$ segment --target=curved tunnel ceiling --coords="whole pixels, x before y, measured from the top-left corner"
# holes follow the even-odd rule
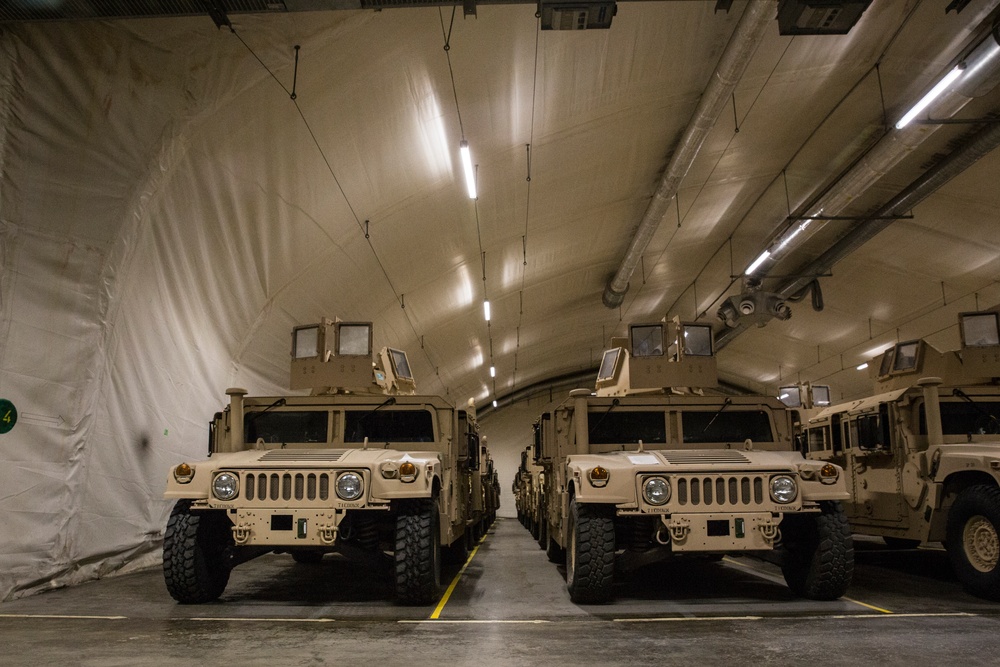
[[[291,327],[324,316],[376,321],[376,344],[407,349],[421,390],[484,404],[540,382],[593,368],[612,335],[621,335],[627,323],[673,317],[709,320],[739,274],[798,206],[836,179],[881,133],[884,121],[915,101],[971,39],[997,3],[973,1],[958,14],[932,2],[873,3],[847,36],[782,36],[772,23],[680,187],[674,212],[651,237],[620,310],[605,310],[600,297],[746,5],[737,1],[727,14],[710,2],[621,3],[610,30],[539,31],[534,5],[487,5],[470,19],[448,7],[231,16],[235,33],[219,29],[206,17],[47,24],[14,23],[3,26],[14,101],[8,112],[3,198],[5,221],[33,234],[73,239],[103,256],[93,282],[107,285],[111,328],[102,353],[113,356],[126,329],[146,328],[157,345],[197,349],[218,393],[230,382],[284,385]],[[823,313],[798,303],[790,320],[746,333],[719,356],[726,381],[768,393],[789,379],[823,380],[844,397],[865,393],[867,380],[852,367],[895,339],[934,334],[943,347],[953,346],[955,312],[999,304],[998,158],[990,154],[820,279],[827,302]],[[858,199],[856,216],[891,199],[970,128],[943,127]],[[477,166],[478,201],[466,197],[457,144],[465,137]],[[995,91],[970,103],[963,115],[980,118],[1000,109]],[[834,231],[814,236],[797,251],[804,262],[832,243]],[[491,301],[492,320],[484,322],[482,301]],[[170,327],[177,318],[197,326]]]

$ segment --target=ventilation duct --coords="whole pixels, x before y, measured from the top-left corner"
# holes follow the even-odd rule
[[[779,31],[781,35],[845,35],[853,28],[870,4],[872,0],[781,0],[778,11]]]
[[[606,285],[602,299],[605,306],[612,309],[620,306],[628,289],[629,281],[653,235],[666,214],[682,180],[686,175],[706,138],[729,99],[776,13],[776,4],[771,0],[752,0],[747,6],[691,119],[671,157],[669,164],[640,222],[618,269]]]
[[[542,0],[539,4],[541,14],[540,19],[540,27],[544,30],[565,30],[608,29],[617,11],[617,7],[614,1],[592,2],[549,0]]]

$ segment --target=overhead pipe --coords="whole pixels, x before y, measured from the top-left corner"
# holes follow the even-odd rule
[[[807,220],[821,216],[834,216],[841,212],[938,130],[940,126],[932,122],[925,124],[914,123],[901,130],[889,131],[833,185],[810,205],[802,217],[808,219],[797,227],[790,227],[777,237],[766,250],[770,252],[753,275],[761,279],[796,245],[782,241],[799,235],[799,244],[824,226],[823,220]],[[985,95],[1000,82],[1000,34],[998,24],[979,25],[976,30],[988,33],[957,64],[964,69],[963,75],[955,82],[934,102],[935,116],[944,119],[951,118],[974,98]]]
[[[807,276],[818,275],[828,272],[835,264],[855,251],[893,223],[895,218],[911,210],[918,204],[1000,145],[1000,123],[990,122],[965,145],[951,154],[918,178],[870,217],[855,224],[849,232],[803,270],[802,274]],[[804,288],[812,281],[813,277],[801,277],[788,281],[777,290],[786,297]]]
[[[1000,128],[997,124],[991,123],[968,143],[922,175],[876,213],[857,223],[818,258],[798,272],[802,277],[788,280],[774,291],[788,299],[801,294],[817,276],[829,272],[835,264],[856,250],[892,223],[892,217],[906,212],[998,145],[995,134]],[[805,217],[837,215],[929,137],[939,126],[932,123],[912,126],[886,134],[809,208]],[[977,30],[988,34],[958,62],[966,71],[935,103],[935,115],[940,118],[951,118],[975,97],[985,95],[1000,82],[1000,23],[995,22],[988,27],[980,26]],[[748,323],[737,322],[735,327],[725,329],[716,338],[717,349],[721,349],[749,328]],[[764,278],[768,269],[784,255],[780,235],[771,246],[771,252],[758,276]],[[810,230],[814,234],[821,225],[812,223]]]
[[[816,276],[829,272],[834,265],[851,254],[893,223],[895,218],[911,210],[918,204],[1000,145],[1000,123],[987,123],[970,141],[923,174],[872,215],[858,222],[841,238],[800,272],[801,277],[786,281],[775,291],[788,299],[806,289]],[[716,337],[716,349],[721,349],[748,328],[739,322],[736,327],[728,329]]]
[[[605,306],[612,309],[620,306],[628,289],[630,278],[659,225],[667,214],[681,182],[688,172],[709,133],[728,101],[767,29],[776,17],[777,4],[772,0],[750,0],[700,100],[697,108],[674,151],[667,168],[637,228],[620,265],[605,287],[602,299]]]

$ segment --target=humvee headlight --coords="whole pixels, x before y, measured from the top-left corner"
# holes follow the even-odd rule
[[[418,470],[416,466],[412,462],[406,461],[399,465],[399,477],[401,481],[407,483],[412,482],[416,479]]]
[[[358,499],[363,494],[363,480],[359,474],[352,472],[345,472],[338,476],[336,482],[336,493],[341,499],[351,501]]]
[[[797,496],[797,486],[795,481],[790,476],[784,475],[779,475],[772,478],[770,482],[770,496],[776,503],[785,504],[793,502]]]
[[[221,472],[215,476],[212,485],[213,494],[218,500],[228,501],[233,499],[238,495],[239,489],[239,479],[235,474],[228,472]]]
[[[643,483],[642,494],[647,503],[658,506],[664,504],[669,500],[671,493],[669,482],[665,479],[661,477],[650,477]]]
[[[601,466],[597,466],[589,471],[588,478],[592,486],[596,488],[602,488],[607,485],[610,475],[609,471]]]
[[[194,474],[194,470],[188,463],[181,463],[174,468],[173,473],[175,480],[179,483],[186,484],[192,481]]]

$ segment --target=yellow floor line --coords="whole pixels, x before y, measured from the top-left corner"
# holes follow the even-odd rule
[[[442,611],[449,600],[459,581],[481,546],[487,537],[484,535],[483,537],[471,552],[467,560],[460,570],[456,575],[438,604],[436,608],[428,620],[438,620]]]
[[[743,563],[738,562],[726,556],[722,561],[736,568],[751,572],[759,576],[775,581],[782,581],[779,578],[763,571]],[[841,599],[884,614],[894,614],[895,612],[866,603],[844,596],[839,599]]]
[[[844,596],[843,595],[841,599],[884,614],[895,614],[892,611],[869,604]]]

